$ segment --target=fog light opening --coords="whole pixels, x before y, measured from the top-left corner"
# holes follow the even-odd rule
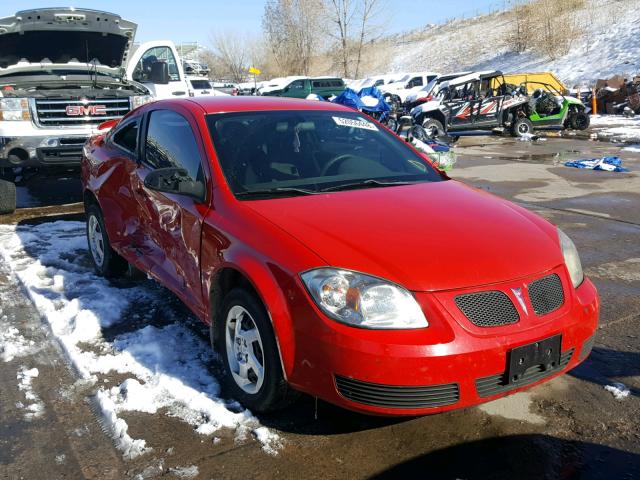
[[[29,155],[27,151],[23,149],[19,148],[15,148],[10,151],[8,155],[8,159],[11,164],[18,165],[29,160]]]

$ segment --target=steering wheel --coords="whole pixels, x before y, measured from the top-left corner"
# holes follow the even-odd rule
[[[335,157],[325,164],[321,171],[321,176],[325,176],[330,169],[334,166],[345,161],[346,160],[352,158],[357,158],[357,157],[351,154],[342,154]]]

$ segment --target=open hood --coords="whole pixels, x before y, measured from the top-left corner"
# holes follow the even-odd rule
[[[117,70],[126,65],[128,57],[135,35],[137,25],[111,13],[88,9],[62,8],[45,8],[21,11],[12,16],[0,19],[0,74],[15,65],[26,66],[34,63],[39,68],[55,65],[94,63],[104,69]]]

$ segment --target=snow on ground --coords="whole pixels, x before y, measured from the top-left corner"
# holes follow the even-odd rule
[[[630,395],[630,391],[628,387],[621,383],[615,383],[612,385],[608,385],[604,386],[605,390],[609,391],[613,395],[616,400],[622,400]]]
[[[619,115],[597,115],[591,117],[591,130],[599,139],[607,139],[613,141],[629,143],[636,142],[640,142],[640,116],[630,118]],[[638,152],[640,149],[638,145],[625,148],[624,150]]]
[[[529,52],[520,54],[512,52],[512,43],[507,40],[511,35],[513,24],[509,14],[497,13],[452,22],[444,25],[428,26],[421,30],[394,37],[394,55],[390,70],[394,72],[431,70],[443,73],[464,70],[478,70],[497,69],[506,72],[525,72],[552,71],[569,86],[585,81],[590,82],[598,78],[608,78],[615,74],[626,75],[630,78],[640,71],[640,41],[637,33],[640,22],[640,11],[637,7],[637,0],[601,1],[589,0],[585,8],[570,18],[578,25],[581,36],[574,40],[568,53],[554,60]]]
[[[35,393],[32,385],[33,379],[39,377],[39,370],[36,368],[27,369],[26,367],[21,367],[17,374],[18,384],[18,389],[23,392],[25,399],[25,403],[20,402],[17,406],[26,409],[25,418],[29,420],[41,416],[44,412],[44,405],[39,397]]]
[[[256,418],[236,402],[221,400],[219,384],[209,369],[214,359],[208,341],[200,337],[189,323],[193,318],[174,318],[163,307],[167,302],[167,291],[148,281],[117,286],[94,274],[86,249],[85,226],[82,222],[59,221],[35,226],[0,226],[0,255],[10,266],[45,319],[82,379],[95,383],[95,400],[103,416],[103,422],[126,459],[133,458],[150,450],[144,439],[133,439],[128,432],[128,425],[120,415],[124,412],[162,413],[181,419],[194,427],[195,431],[203,435],[210,435],[222,428],[237,429],[236,437],[250,431],[268,454],[275,454],[282,443],[277,434],[261,426]],[[15,356],[15,352],[25,348],[19,333],[11,332],[0,337],[3,359]],[[107,389],[103,380],[114,372],[128,377],[119,385]],[[165,318],[159,327],[144,321],[149,319],[144,312]],[[22,373],[28,377],[30,370]]]

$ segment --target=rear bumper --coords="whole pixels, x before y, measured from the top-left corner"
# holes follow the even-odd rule
[[[504,327],[500,334],[477,334],[449,315],[436,298],[430,294],[416,294],[417,298],[430,320],[430,326],[420,331],[376,331],[356,329],[323,319],[313,305],[304,316],[317,315],[316,319],[302,322],[305,326],[297,331],[296,366],[289,376],[290,383],[296,388],[348,409],[376,415],[422,415],[469,407],[507,395],[546,381],[573,368],[584,360],[591,350],[598,321],[599,302],[595,286],[588,279],[568,297],[566,306],[537,326],[526,328],[516,326]],[[506,373],[511,349],[555,336],[562,335],[560,364],[546,370],[541,366],[532,367],[516,382],[509,382]],[[314,328],[321,321],[322,327]]]

